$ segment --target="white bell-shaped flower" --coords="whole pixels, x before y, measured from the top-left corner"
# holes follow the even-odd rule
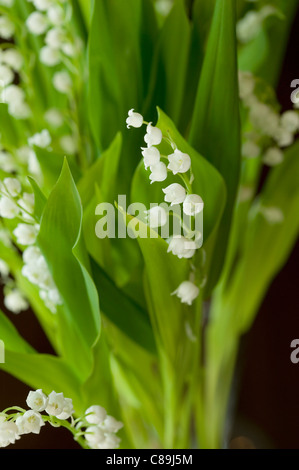
[[[40,51],[40,61],[45,65],[51,67],[58,65],[61,61],[61,56],[59,50],[53,48],[48,46],[44,46]]]
[[[0,82],[2,87],[4,87],[12,83],[14,79],[14,73],[11,68],[6,65],[0,64]]]
[[[29,145],[30,145],[42,148],[46,148],[51,144],[52,140],[51,136],[48,130],[46,128],[39,133],[34,134],[33,136],[28,139],[28,141]]]
[[[139,128],[143,125],[143,117],[141,114],[134,112],[134,109],[131,109],[128,113],[128,117],[126,120],[127,128],[130,129],[130,127]]]
[[[4,15],[0,17],[0,37],[7,40],[8,39],[12,38],[15,32],[15,24],[6,16]]]
[[[191,165],[191,159],[189,155],[180,151],[180,150],[176,149],[173,154],[169,155],[168,158],[169,162],[168,169],[171,170],[174,175],[180,173],[185,173],[190,169]]]
[[[151,208],[151,209],[147,211],[147,219],[148,223],[151,228],[157,228],[163,226],[167,223],[168,217],[166,210],[162,207],[160,206],[156,206]]]
[[[24,246],[28,246],[34,244],[39,230],[39,226],[37,225],[32,225],[21,223],[16,228],[13,232],[17,240],[17,243]]]
[[[13,219],[19,215],[20,211],[20,210],[14,201],[5,196],[2,196],[0,200],[0,216],[7,219]]]
[[[8,50],[3,51],[2,58],[2,62],[6,65],[12,68],[14,71],[19,72],[23,66],[24,60],[23,56],[18,50],[13,48],[6,49]]]
[[[16,178],[5,178],[3,182],[6,189],[11,196],[14,197],[18,196],[22,189],[21,184]]]
[[[70,419],[69,418],[73,415],[74,411],[72,399],[68,398],[66,398],[65,397],[63,406],[62,411],[59,415],[55,416],[59,419],[64,420]]]
[[[65,13],[63,9],[60,5],[55,5],[55,4],[49,7],[47,11],[47,15],[51,23],[56,26],[59,26],[63,24],[65,20]]]
[[[44,411],[46,407],[48,402],[48,398],[43,392],[41,389],[39,389],[35,391],[30,391],[27,397],[26,402],[29,408],[30,408],[35,411],[40,412]]]
[[[261,150],[259,146],[254,142],[251,140],[247,140],[242,146],[242,156],[245,158],[257,158],[260,154]]]
[[[58,129],[58,128],[62,126],[64,122],[64,118],[62,113],[57,109],[56,108],[52,108],[45,112],[45,114],[44,117],[47,123],[54,128]]]
[[[14,2],[14,0],[0,0],[0,5],[2,5],[8,8],[11,8],[13,6]]]
[[[151,183],[156,182],[160,182],[164,181],[167,177],[167,168],[165,164],[163,162],[159,162],[158,164],[151,166],[150,171],[151,169],[151,173],[149,177],[151,181]]]
[[[31,0],[37,10],[43,11],[47,11],[53,4],[53,0]]]
[[[290,110],[285,112],[284,112],[281,117],[281,124],[282,128],[290,132],[291,133],[296,133],[299,129],[299,113],[296,111]]]
[[[28,30],[33,34],[38,36],[44,34],[47,30],[49,26],[49,22],[46,16],[38,11],[34,11],[36,12],[31,13],[29,17],[27,18],[26,23]]]
[[[103,423],[107,416],[107,414],[106,410],[102,407],[98,405],[93,405],[86,410],[85,414],[85,418],[88,423],[92,424],[96,424],[98,425]]]
[[[56,416],[60,415],[63,411],[63,410],[65,403],[65,398],[62,392],[58,393],[57,394],[54,390],[49,394],[48,398],[48,402],[45,410],[48,414],[52,416]]]
[[[0,448],[6,447],[10,445],[10,444],[14,444],[16,440],[20,439],[20,438],[17,425],[14,422],[10,421],[5,421],[0,420]]]
[[[19,416],[16,420],[16,424],[20,435],[25,434],[33,433],[35,434],[39,434],[42,426],[46,425],[45,424],[43,420],[41,415],[37,411],[31,410],[27,410],[23,415]]]
[[[181,302],[190,306],[191,306],[193,302],[198,296],[200,291],[198,287],[193,283],[189,281],[185,281],[180,284],[180,285],[173,293],[172,295],[176,295],[181,301]]]
[[[105,419],[103,424],[102,427],[105,431],[105,432],[112,433],[116,433],[121,429],[123,428],[123,423],[112,416],[108,415]]]
[[[253,11],[249,11],[242,19],[238,21],[237,26],[237,36],[239,41],[243,43],[247,43],[252,40],[257,36],[261,29],[262,24],[262,20],[261,16],[259,12]]]
[[[194,216],[203,211],[204,205],[202,198],[198,195],[194,194],[189,194],[184,201],[183,206],[183,210],[185,214],[190,216]]]
[[[162,131],[157,127],[152,126],[152,123],[149,123],[147,127],[147,132],[144,138],[145,141],[148,146],[149,147],[158,145],[162,142],[163,134],[162,136]]]
[[[28,309],[29,305],[27,301],[19,290],[15,288],[15,289],[11,290],[4,298],[4,304],[6,308],[10,311],[15,314],[19,314],[19,313]]]
[[[179,258],[186,258],[188,259],[193,257],[196,251],[197,247],[197,246],[196,242],[179,235],[175,236],[173,236],[170,241],[167,252],[175,255]]]
[[[71,89],[73,84],[72,79],[69,73],[65,70],[61,71],[54,74],[53,79],[53,84],[56,90],[63,94],[67,94],[69,93]]]
[[[159,150],[155,147],[145,147],[147,148],[142,148],[142,153],[144,160],[144,164],[146,169],[149,167],[156,165],[160,162],[160,154]]]
[[[278,165],[283,162],[284,158],[284,154],[283,154],[282,150],[277,147],[272,147],[268,149],[264,155],[263,159],[263,163],[266,165],[270,166],[270,167]]]
[[[165,202],[171,203],[171,206],[178,204],[183,203],[186,197],[186,192],[185,188],[181,185],[177,183],[174,183],[161,190],[165,193],[165,199],[164,197]]]

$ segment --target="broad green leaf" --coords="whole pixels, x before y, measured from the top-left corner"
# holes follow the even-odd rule
[[[114,201],[117,197],[116,187],[116,179],[118,170],[122,144],[122,137],[119,132],[109,147],[84,174],[80,181],[78,183],[78,190],[80,194],[83,206],[90,202],[95,194],[95,186],[97,185],[102,196],[103,202],[114,203]]]
[[[54,356],[42,354],[35,354],[7,351],[4,364],[0,364],[0,368],[12,375],[34,389],[41,389],[47,394],[51,393],[53,390],[57,392],[63,392],[65,397],[72,398],[76,412],[80,414],[85,411],[82,407],[81,397],[79,393],[79,384],[78,380],[66,363],[60,358]]]
[[[58,180],[60,174],[64,159],[64,157],[54,152],[50,152],[44,149],[40,148],[35,148],[35,152],[42,171],[43,179],[43,189],[49,193]],[[68,160],[73,176],[76,182],[80,177],[80,171],[76,163],[72,158],[68,159]]]
[[[178,258],[172,254],[167,253],[168,245],[166,241],[159,237],[157,233],[152,230],[141,221],[125,213],[119,208],[120,212],[124,217],[131,230],[136,233],[138,243],[140,247],[144,260],[147,277],[148,277],[150,297],[153,307],[150,311],[152,325],[155,332],[156,339],[166,352],[169,358],[174,361],[176,356],[177,346],[181,332],[184,327],[184,312],[186,312],[186,308],[173,293],[184,280],[188,279],[189,271],[189,264],[187,260]],[[138,236],[138,231],[143,234],[142,236]],[[136,227],[134,223],[138,223]]]
[[[129,0],[122,2],[115,0],[103,0],[93,2],[92,20],[89,41],[89,66],[91,71],[89,81],[89,105],[90,121],[96,143],[100,149],[108,148],[117,131],[125,128],[125,119],[129,109],[139,106],[142,94],[142,69],[139,45],[142,4],[141,0]]]
[[[0,310],[0,338],[4,343],[5,347],[5,351],[12,351],[20,353],[30,353],[35,350],[24,340],[15,327],[4,313]]]
[[[121,290],[114,283],[96,263],[92,262],[93,275],[99,294],[101,301],[101,309],[104,315],[126,335],[142,347],[152,353],[156,351],[155,341],[147,312],[145,311]]]
[[[110,352],[106,340],[103,330],[92,349],[93,359],[93,367],[89,376],[81,388],[82,399],[85,409],[96,404],[102,406],[107,410],[109,410],[109,414],[114,416],[120,418],[120,413],[117,394],[114,388],[114,384],[110,366]]]
[[[197,91],[200,74],[204,57],[205,45],[213,12],[215,0],[211,0],[207,2],[203,0],[190,1],[190,26],[191,30],[190,39],[190,48],[187,67],[184,97],[179,124],[178,127],[183,135],[188,131],[193,113],[195,96]]]
[[[59,180],[50,195],[42,217],[40,232],[38,236],[38,243],[47,261],[54,280],[63,300],[63,305],[60,309],[59,318],[62,322],[62,326],[67,329],[63,332],[63,337],[71,338],[66,341],[69,346],[69,354],[77,354],[78,346],[75,341],[81,342],[82,366],[84,370],[84,353],[86,357],[86,366],[88,366],[90,355],[89,347],[93,344],[99,332],[100,326],[100,315],[98,301],[95,295],[94,287],[88,272],[88,267],[84,267],[81,262],[83,258],[85,263],[86,256],[80,242],[82,218],[82,208],[79,195],[66,161],[65,162]]]
[[[144,111],[150,120],[157,105],[165,110],[177,125],[178,124],[182,107],[184,106],[183,100],[185,88],[186,76],[186,69],[189,55],[190,37],[190,27],[183,0],[177,0],[165,21],[160,34],[157,44],[154,61],[152,68],[151,86],[147,104],[152,106],[150,110],[146,106]]]
[[[28,177],[30,183],[32,187],[34,195],[34,216],[39,220],[40,220],[47,201],[47,200],[40,188],[36,182],[32,177]]]
[[[215,166],[224,178],[227,188],[227,204],[219,230],[219,236],[215,244],[212,266],[207,287],[207,293],[213,288],[219,277],[224,260],[234,204],[239,180],[240,164],[240,128],[238,82],[235,25],[235,0],[216,0],[214,15],[209,37],[198,90],[189,138],[190,144]]]
[[[8,108],[7,104],[0,103],[0,123],[1,129],[0,133],[2,145],[7,146],[8,150],[13,145],[11,144],[18,145],[20,138],[19,133],[18,124],[16,120],[12,118],[8,112]]]

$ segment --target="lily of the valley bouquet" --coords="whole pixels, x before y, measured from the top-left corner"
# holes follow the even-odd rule
[[[282,113],[275,92],[289,32],[298,4],[298,0],[258,0],[252,3],[245,0],[0,0],[0,92],[0,174],[0,267],[4,301],[0,316],[1,368],[32,388],[22,404],[9,403],[0,414],[0,447],[8,446],[29,433],[39,434],[45,425],[66,427],[83,448],[102,449],[129,448],[218,448],[227,446],[230,398],[240,338],[250,327],[271,281],[287,259],[298,234],[299,172],[298,145],[294,140],[299,129],[296,93],[288,111]],[[14,327],[14,314],[35,316],[56,354],[39,354]]]

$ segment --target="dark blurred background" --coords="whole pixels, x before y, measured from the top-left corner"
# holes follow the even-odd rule
[[[299,242],[294,249],[287,264],[273,282],[263,303],[252,329],[242,341],[238,371],[237,396],[234,425],[232,431],[230,448],[254,448],[299,449],[299,364],[293,364],[290,359],[291,350],[290,345],[292,340],[299,337],[299,303],[298,299],[299,277],[298,273],[299,261]],[[290,84],[293,79],[299,79],[298,54],[299,13],[293,26],[277,93],[284,110],[292,108],[290,97],[291,91]],[[44,427],[38,436],[24,435],[11,449],[78,449],[69,432],[49,426]],[[52,352],[45,337],[29,311],[17,316],[8,314],[24,337],[40,352]],[[25,406],[25,401],[29,388],[17,380],[0,371],[0,410],[11,405]]]

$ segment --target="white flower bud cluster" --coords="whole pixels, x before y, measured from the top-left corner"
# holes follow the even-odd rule
[[[30,33],[38,36],[45,35],[45,44],[40,51],[39,59],[45,65],[49,67],[55,67],[61,64],[67,64],[67,60],[75,58],[82,49],[81,41],[78,37],[74,37],[67,28],[67,11],[64,5],[68,6],[68,2],[49,0],[27,0],[32,3],[36,9],[27,19],[26,24]],[[53,80],[53,84],[56,90],[63,94],[69,94],[71,90],[73,83],[72,77],[66,69],[54,72]]]
[[[25,93],[20,86],[15,85],[14,83],[16,75],[20,73],[24,63],[24,58],[17,48],[11,44],[5,44],[5,48],[0,50],[0,95],[2,103],[7,103],[8,107],[8,111],[11,116],[17,119],[23,120],[28,119],[31,115],[31,111],[29,106],[26,101]],[[0,38],[7,40],[11,40],[15,33],[15,25],[8,16],[2,15],[0,18]],[[13,2],[8,0],[2,0],[2,4],[7,7],[12,6]]]
[[[119,447],[120,443],[120,439],[116,434],[123,427],[123,423],[119,422],[113,417],[108,415],[105,409],[98,405],[89,407],[81,418],[74,419],[75,412],[73,406],[72,398],[65,398],[64,394],[53,391],[47,396],[41,388],[35,391],[30,391],[27,397],[26,403],[29,409],[27,410],[17,407],[9,407],[0,414],[0,448],[6,447],[16,442],[22,435],[31,433],[35,434],[39,434],[42,427],[48,422],[55,427],[64,427],[72,432],[75,440],[82,444],[83,447],[94,449],[115,449]]]
[[[88,444],[91,449],[115,449],[119,447],[120,439],[116,434],[123,426],[122,422],[118,421],[113,417],[108,415],[105,409],[100,406],[96,405],[90,407],[86,410],[84,419],[85,423],[81,423],[81,427],[85,425],[85,432],[84,436]]]
[[[264,164],[268,166],[276,166],[283,162],[284,158],[283,149],[291,145],[294,141],[295,137],[299,130],[299,112],[296,110],[290,110],[281,114],[275,110],[273,106],[268,105],[260,101],[255,93],[256,87],[256,80],[254,76],[248,72],[239,72],[239,90],[240,98],[244,106],[248,113],[249,122],[253,130],[245,135],[242,147],[242,156],[245,158],[254,158],[261,157]]]
[[[144,140],[148,147],[142,147],[142,153],[145,169],[150,169],[150,173],[149,177],[151,184],[155,182],[162,182],[167,179],[168,173],[181,178],[183,185],[178,183],[173,183],[162,189],[165,203],[169,203],[170,207],[181,204],[183,205],[183,213],[188,216],[194,217],[203,211],[204,204],[202,198],[198,195],[192,193],[192,184],[194,179],[191,166],[191,157],[177,148],[176,144],[171,140],[169,136],[163,136],[162,130],[157,127],[152,126],[152,123],[148,123]],[[198,241],[202,239],[202,234],[199,232],[194,233],[190,231],[186,236],[175,234],[168,240],[168,251],[179,258],[192,259],[199,247]],[[181,302],[190,305],[199,296],[199,289],[192,281],[184,281],[173,294],[177,295]],[[151,208],[147,213],[147,220],[149,225],[153,228],[157,228],[166,224],[168,215],[166,211],[162,206]],[[143,116],[131,109],[128,114],[126,122],[128,128],[132,127],[139,128],[144,124]],[[173,151],[168,155],[161,155],[158,146],[164,141],[171,145]],[[181,219],[181,227],[185,228],[183,222]]]
[[[29,246],[23,253],[23,257],[24,265],[22,269],[22,273],[29,281],[40,289],[40,296],[46,306],[52,313],[56,313],[57,306],[62,304],[61,298],[50,272],[46,261],[40,250],[37,246]]]
[[[22,293],[15,287],[11,289],[10,286],[8,292],[6,288],[5,287],[4,292],[5,296],[4,297],[4,304],[7,309],[11,312],[15,314],[18,314],[28,309],[29,308],[29,304],[28,302]],[[8,285],[9,286],[9,282]]]
[[[251,41],[256,38],[262,29],[263,23],[265,19],[271,16],[275,15],[279,16],[280,12],[275,8],[271,5],[266,5],[259,10],[260,11],[252,10],[248,11],[244,17],[238,21],[237,26],[237,38],[241,43],[245,44]]]
[[[74,412],[72,399],[64,397],[63,393],[57,393],[53,390],[48,396],[40,389],[38,390],[29,392],[26,402],[29,408],[28,410],[22,409],[18,407],[12,407],[0,413],[0,447],[5,447],[16,442],[23,435],[31,433],[35,434],[39,434],[42,426],[43,427],[47,421],[56,426],[64,426],[65,422],[72,417]],[[42,415],[41,412],[46,412],[48,415]]]
[[[31,193],[25,193],[21,194],[22,188],[21,184],[17,178],[5,178],[1,184],[0,213],[1,217],[9,219],[21,218],[23,222],[18,224],[13,233],[16,242],[21,248],[27,247],[23,253],[23,257],[24,265],[22,269],[22,274],[33,284],[39,287],[40,291],[40,296],[46,306],[52,313],[56,313],[57,308],[62,302],[58,291],[50,272],[46,261],[38,247],[35,246],[36,240],[40,227],[36,222],[34,218],[34,195]],[[14,313],[17,313],[28,308],[28,303],[17,289],[15,287],[8,289],[4,301],[6,307]],[[40,133],[37,139],[40,139]]]
[[[15,314],[19,314],[20,312],[28,309],[29,305],[23,294],[19,290],[14,284],[14,282],[9,278],[10,272],[10,268],[8,264],[4,260],[0,260],[0,274],[1,280],[4,285],[4,306],[11,312]]]

